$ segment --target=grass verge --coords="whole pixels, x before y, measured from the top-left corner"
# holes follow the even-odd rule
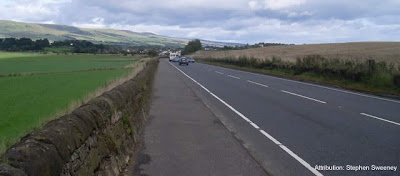
[[[387,83],[382,83],[378,81],[374,82],[371,78],[365,81],[363,80],[357,81],[337,76],[328,76],[321,74],[315,73],[311,71],[304,71],[299,73],[296,69],[291,69],[283,67],[274,69],[275,68],[259,68],[251,66],[241,66],[234,64],[230,63],[230,64],[220,59],[197,59],[198,62],[229,68],[251,72],[291,79],[296,80],[316,83],[328,85],[342,88],[352,90],[379,95],[387,96],[392,97],[396,97],[400,96],[400,87],[393,84]],[[388,78],[389,82],[393,81],[392,78]],[[373,79],[377,79],[386,81],[378,77]]]

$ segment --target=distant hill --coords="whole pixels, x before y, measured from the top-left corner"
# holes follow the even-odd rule
[[[126,30],[106,29],[102,29],[80,28],[71,26],[51,24],[45,24],[27,23],[10,21],[0,20],[0,38],[12,37],[16,38],[27,37],[25,38],[38,39],[46,38],[51,41],[70,40],[87,40],[95,43],[99,43],[117,45],[142,46],[178,47],[182,47],[188,43],[189,39],[168,37],[146,32],[142,33]],[[203,46],[224,46],[243,45],[236,43],[227,43],[202,40]]]

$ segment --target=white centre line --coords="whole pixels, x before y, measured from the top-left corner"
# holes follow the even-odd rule
[[[174,65],[170,63],[170,64],[187,77],[202,88],[203,89],[230,109],[247,122],[265,136],[277,145],[283,150],[295,159],[310,171],[315,175],[318,176],[323,176],[323,175],[308,163],[301,158],[284,145],[274,138],[269,134],[263,130],[244,115],[220,98],[210,91],[208,89],[178,68]]]
[[[269,86],[259,83],[248,80],[247,81],[247,82],[255,84],[260,86],[267,87]]]
[[[226,76],[231,77],[236,79],[240,79],[240,78],[235,76],[229,75]]]
[[[368,114],[364,113],[359,113],[362,115],[376,119],[390,123],[400,126],[400,123],[388,120],[378,117]]]
[[[217,71],[214,72],[221,74],[225,74],[224,73]]]
[[[312,98],[297,94],[287,91],[283,90],[281,90],[282,92],[297,96],[307,99],[321,103],[326,104],[326,102]]]

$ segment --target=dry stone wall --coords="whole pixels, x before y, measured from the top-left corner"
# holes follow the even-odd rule
[[[126,166],[128,162],[134,154],[135,148],[139,143],[141,129],[146,117],[146,113],[150,103],[151,89],[154,75],[157,67],[158,61],[154,60],[147,63],[145,68],[134,78],[94,99],[70,113],[50,122],[41,128],[32,132],[26,136],[22,138],[20,142],[11,147],[1,158],[0,169],[0,175],[8,176],[27,175],[49,176],[58,175],[70,176],[75,175],[119,175]]]

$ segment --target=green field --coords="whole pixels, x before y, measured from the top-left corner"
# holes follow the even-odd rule
[[[61,46],[59,47],[48,47],[44,48],[45,51],[57,53],[71,53],[73,51],[73,47],[69,46]]]
[[[10,59],[23,57],[27,57],[32,58],[36,56],[40,56],[40,54],[26,53],[12,53],[4,52],[0,52],[0,60],[6,59]]]
[[[36,72],[45,73],[36,75],[17,75],[0,77],[0,154],[21,137],[59,112],[66,110],[73,101],[80,101],[89,94],[113,80],[133,70],[122,67],[135,63],[138,58],[133,59],[132,57],[115,55],[43,55],[37,54],[31,55],[22,53],[0,53],[0,74]]]
[[[20,73],[57,72],[75,71],[82,70],[98,69],[111,68],[119,68],[133,63],[134,61],[132,57],[116,55],[45,55],[35,54],[30,56],[28,55],[20,54],[0,53],[0,71],[0,75],[4,75]],[[9,56],[9,58],[2,56],[3,55]]]

